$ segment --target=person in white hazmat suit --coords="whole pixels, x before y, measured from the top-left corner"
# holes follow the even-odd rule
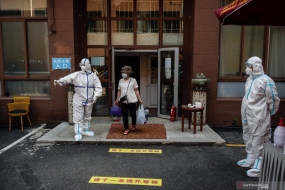
[[[102,88],[101,83],[99,79],[96,74],[91,71],[91,66],[89,61],[87,58],[83,58],[79,64],[82,70],[70,74],[58,80],[54,80],[54,85],[58,84],[61,86],[67,84],[74,84],[74,89],[75,93],[73,97],[73,119],[74,123],[75,141],[79,141],[82,139],[82,135],[87,136],[94,136],[94,132],[89,130],[90,129],[90,125],[92,109],[93,105],[102,94]]]
[[[277,93],[277,89],[273,80],[263,72],[262,60],[258,57],[255,56],[248,59],[246,63],[246,74],[249,75],[245,85],[245,94],[243,98],[241,109],[241,113],[243,129],[243,139],[246,146],[245,151],[246,149],[247,154],[246,159],[241,160],[236,163],[242,167],[247,167],[251,168],[246,172],[249,177],[259,177],[260,170],[262,158],[263,148],[263,144],[270,142],[271,134],[271,115],[275,114],[278,111],[279,107],[280,100]]]

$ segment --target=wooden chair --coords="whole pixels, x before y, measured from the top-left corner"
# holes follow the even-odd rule
[[[30,126],[32,126],[31,122],[28,115],[29,111],[30,101],[30,97],[24,96],[17,96],[15,97],[14,98],[14,103],[8,103],[8,107],[9,123],[9,130],[11,130],[11,117],[20,117],[21,121],[21,128],[23,131],[23,116],[27,116]]]
[[[28,96],[14,96],[13,100],[14,98],[14,103],[25,102],[30,103],[30,97]]]

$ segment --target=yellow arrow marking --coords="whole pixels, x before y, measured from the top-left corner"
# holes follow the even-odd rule
[[[131,185],[136,185],[153,186],[162,186],[162,179],[144,178],[135,178],[117,177],[112,177],[96,176],[92,176],[90,180],[89,179],[89,183],[109,184],[114,184]]]
[[[109,152],[122,153],[141,153],[156,154],[162,154],[162,150],[154,149],[129,149],[115,148],[111,148],[110,147]]]

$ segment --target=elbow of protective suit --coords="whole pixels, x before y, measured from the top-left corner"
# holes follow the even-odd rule
[[[269,104],[269,111],[271,115],[274,115],[279,109],[279,104],[280,100],[278,97],[277,100],[271,104]]]

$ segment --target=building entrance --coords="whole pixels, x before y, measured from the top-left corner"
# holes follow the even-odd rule
[[[125,65],[132,66],[134,73],[130,75],[137,80],[139,87],[141,97],[144,103],[144,107],[150,108],[152,113],[155,108],[156,114],[154,115],[164,118],[169,118],[170,107],[173,105],[178,108],[178,71],[179,73],[178,64],[178,48],[167,48],[156,50],[117,50],[113,48],[112,49],[112,101],[114,102],[117,96],[117,92],[118,82],[121,78],[121,74],[120,69]]]
[[[117,92],[119,80],[122,78],[121,68],[126,65],[127,66],[131,66],[132,68],[133,74],[132,72],[130,76],[133,78],[135,78],[139,86],[139,90],[141,86],[140,81],[140,57],[138,56],[134,56],[130,54],[130,56],[122,56],[124,55],[119,56],[115,56],[115,64],[114,66],[115,70],[113,71],[115,75],[115,84],[114,82],[115,88],[115,97],[117,97]]]

